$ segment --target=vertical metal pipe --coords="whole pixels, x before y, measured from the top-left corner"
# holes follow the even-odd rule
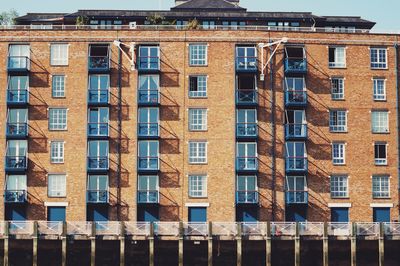
[[[118,89],[118,138],[117,145],[118,155],[117,176],[117,220],[121,221],[121,165],[121,152],[122,130],[122,53],[121,49],[118,49],[118,81],[117,85]]]

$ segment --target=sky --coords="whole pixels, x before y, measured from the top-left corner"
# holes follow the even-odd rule
[[[250,11],[276,11],[299,12],[312,12],[316,15],[353,16],[360,16],[368,20],[376,22],[375,30],[383,30],[400,31],[400,18],[399,14],[400,6],[400,0],[300,0],[241,0],[240,5],[246,8]],[[64,13],[73,12],[79,9],[110,9],[149,10],[157,10],[162,9],[167,10],[174,5],[174,0],[21,0],[11,1],[1,0],[1,11],[7,11],[13,8],[21,15],[31,12],[59,12]]]

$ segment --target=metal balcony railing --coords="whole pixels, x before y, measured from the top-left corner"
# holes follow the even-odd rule
[[[15,170],[26,170],[27,168],[27,157],[25,156],[6,156],[5,165],[6,170],[10,171]]]
[[[109,191],[107,190],[87,190],[87,203],[108,203],[109,201]]]
[[[307,104],[307,91],[305,90],[286,90],[285,93],[285,105],[289,107],[290,106],[306,106]]]
[[[92,234],[92,222],[84,222],[86,221],[80,222],[76,222],[70,221],[72,222],[67,222],[67,235],[71,235],[72,236],[76,235],[85,236],[91,236]]]
[[[241,191],[236,191],[236,203],[239,204],[253,204],[258,203],[258,191],[256,190],[245,190]]]
[[[159,71],[160,69],[160,57],[158,56],[145,56],[141,55],[138,59],[138,70],[141,71]]]
[[[179,222],[155,222],[154,225],[154,234],[157,236],[178,236],[180,233],[180,226]]]
[[[384,233],[385,235],[396,236],[400,236],[400,223],[398,222],[392,222],[390,223],[383,223],[384,229]]]
[[[150,236],[151,231],[150,233],[151,224],[148,222],[126,222],[124,223],[125,229],[125,231],[124,229],[126,235],[137,236]]]
[[[285,73],[287,74],[296,73],[306,73],[307,71],[307,60],[304,58],[286,58],[284,64]]]
[[[11,235],[25,235],[32,236],[34,233],[34,222],[32,221],[10,221],[9,223],[9,227],[8,227],[10,236]]]
[[[286,172],[287,172],[308,171],[308,161],[307,157],[302,157],[286,156],[285,162],[286,168]]]
[[[308,202],[308,191],[300,190],[298,191],[287,191],[285,192],[285,196],[286,204],[307,204]]]
[[[109,103],[109,90],[107,89],[89,89],[88,92],[88,104],[93,105],[104,105]]]
[[[139,123],[138,126],[138,136],[141,137],[158,137],[159,135],[159,124],[157,123]]]
[[[109,168],[109,158],[106,156],[89,156],[88,159],[88,170],[108,170]]]
[[[323,236],[324,234],[324,223],[322,222],[300,222],[299,225],[299,235],[304,236]]]
[[[258,94],[257,90],[252,90],[242,89],[240,90],[236,90],[236,104],[239,105],[257,105],[258,101]]]
[[[149,204],[154,203],[152,204],[159,203],[159,191],[157,190],[138,190],[138,203],[145,203]]]
[[[256,122],[252,123],[238,123],[240,122],[236,123],[236,136],[240,138],[255,137],[259,136],[258,135],[258,127]]]
[[[8,56],[7,70],[10,72],[15,71],[21,71],[21,72],[30,70],[30,58],[26,56]]]
[[[329,236],[350,236],[352,232],[352,228],[351,223],[341,222],[332,222],[327,224],[327,232]]]
[[[4,202],[7,203],[23,203],[27,202],[27,193],[26,189],[22,190],[10,190],[6,189],[4,192]]]
[[[256,72],[258,68],[258,64],[257,57],[253,56],[236,56],[236,71],[239,72]]]
[[[158,89],[144,90],[140,90],[139,88],[138,93],[138,104],[141,105],[158,105],[160,100],[159,94],[159,90]]]
[[[138,170],[151,171],[158,171],[159,169],[159,157],[157,156],[147,156],[149,157],[144,156],[140,156],[139,158],[138,156]]]
[[[215,236],[235,236],[238,234],[238,230],[237,223],[231,222],[213,222],[212,225],[212,234]]]
[[[298,124],[290,123],[285,125],[285,138],[288,139],[303,139],[307,138],[307,124],[301,123],[303,124]]]
[[[184,235],[187,236],[207,236],[209,232],[209,230],[208,223],[204,222],[184,222],[183,225]]]
[[[88,136],[91,137],[108,137],[109,135],[109,124],[107,123],[95,123],[89,122],[88,125]]]
[[[256,157],[243,157],[241,156],[236,158],[236,167],[237,171],[254,171],[258,170],[258,158]]]
[[[38,230],[38,234],[41,235],[50,235],[61,236],[63,233],[63,222],[51,221],[39,221],[37,222]]]
[[[13,123],[7,122],[6,135],[6,136],[10,138],[14,137],[16,138],[27,137],[28,133],[28,124],[26,123]]]
[[[88,68],[89,72],[106,72],[110,70],[110,60],[108,56],[89,56],[88,59]]]
[[[28,97],[29,93],[27,89],[7,89],[7,104],[19,104],[17,105],[27,104],[28,102]]]
[[[356,232],[357,236],[379,236],[380,232],[380,224],[376,222],[372,222],[374,223],[357,223],[356,226]]]
[[[296,234],[296,223],[294,222],[271,222],[271,235],[274,236],[278,237],[281,236],[295,236]]]
[[[117,221],[97,221],[95,222],[94,223],[95,227],[96,235],[105,236],[103,235],[114,236],[119,236],[121,233],[121,223]]]
[[[267,223],[263,222],[243,222],[242,221],[241,226],[242,235],[249,236],[266,236],[267,234]]]

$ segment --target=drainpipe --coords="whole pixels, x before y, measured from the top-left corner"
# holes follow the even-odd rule
[[[118,153],[117,170],[117,218],[119,222],[121,219],[121,185],[120,187],[121,179],[121,151],[122,129],[122,91],[121,93],[122,87],[122,54],[121,49],[118,49],[118,80],[117,84],[118,92],[118,128],[117,126],[118,134],[117,149]]]
[[[272,172],[272,221],[275,221],[276,211],[276,193],[277,195],[276,188],[276,124],[275,120],[276,102],[276,97],[274,85],[274,71],[273,67],[274,63],[274,57],[271,58],[270,63],[270,80],[271,102],[271,118],[272,140],[272,166],[271,164]],[[273,52],[273,48],[271,47],[270,46],[270,50],[271,54]],[[269,41],[272,42],[272,40]]]
[[[399,95],[399,68],[398,63],[399,65],[398,58],[399,54],[398,53],[398,45],[397,41],[394,45],[395,53],[395,67],[396,87],[396,108],[397,112],[396,119],[397,126],[396,139],[397,143],[398,161],[398,173],[397,171],[398,177],[397,175],[398,182],[400,179],[400,142],[399,138],[400,130],[400,123],[399,118],[400,120]],[[400,190],[400,184],[398,184],[398,193]],[[400,204],[400,198],[398,195],[398,201]],[[399,215],[399,221],[400,219],[400,213]],[[397,208],[399,209],[399,205]]]

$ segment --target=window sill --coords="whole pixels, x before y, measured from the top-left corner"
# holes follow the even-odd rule
[[[391,199],[390,195],[389,197],[374,197],[371,199],[376,200],[390,200]]]
[[[346,163],[333,163],[334,166],[346,166]]]
[[[329,69],[347,69],[347,66],[330,66],[329,64]]]
[[[52,164],[60,165],[64,164],[64,162],[49,162]]]
[[[386,164],[379,164],[375,163],[375,166],[379,166],[377,167],[382,166],[388,166],[387,162]]]
[[[207,128],[206,130],[195,130],[189,129],[189,132],[208,132]]]
[[[189,196],[189,199],[208,199],[208,196]]]
[[[373,131],[370,133],[375,134],[384,134],[382,135],[386,134],[390,134],[389,130],[388,132],[373,132]]]
[[[348,133],[347,129],[346,131],[334,131],[330,130],[330,133]]]
[[[331,199],[340,200],[340,199],[347,200],[351,198],[349,196],[339,197],[335,197],[331,196]]]
[[[194,162],[189,162],[189,165],[206,165],[209,163],[207,162],[203,162],[205,163],[201,162],[196,162],[192,163]]]
[[[189,67],[208,67],[208,64],[204,65],[195,65],[189,64]]]
[[[343,98],[331,98],[332,101],[345,101],[345,99]]]
[[[66,198],[66,195],[62,196],[52,196],[48,195],[48,198]]]
[[[206,96],[202,97],[204,96],[199,97],[193,96],[189,96],[189,99],[205,99],[209,98]]]

